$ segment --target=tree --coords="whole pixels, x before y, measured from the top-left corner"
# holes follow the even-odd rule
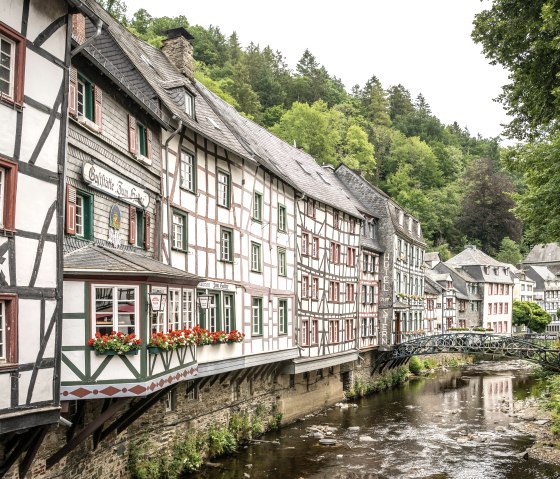
[[[413,105],[410,93],[403,85],[399,84],[399,85],[390,87],[388,91],[389,113],[391,120],[394,121],[400,116],[405,116],[414,112],[414,105]]]
[[[124,0],[97,0],[98,3],[114,18],[121,24],[126,24],[126,15],[127,7]]]
[[[434,251],[439,253],[440,261],[444,262],[448,261],[452,256],[452,254],[447,243],[443,243],[434,248],[431,249],[431,251]]]
[[[359,91],[358,95],[361,102],[363,115],[375,125],[380,126],[391,126],[391,119],[389,115],[389,103],[386,93],[377,77],[374,74],[366,83],[363,89]]]
[[[487,157],[473,162],[466,171],[463,181],[463,187],[465,191],[459,221],[459,228],[471,238],[480,240],[483,250],[489,254],[493,254],[498,250],[501,240],[506,236],[511,238],[515,241],[519,241],[521,237],[521,224],[511,211],[515,204],[510,195],[516,191],[510,176],[499,170],[497,163]]]
[[[502,93],[498,98],[513,118],[505,132],[510,136],[517,139],[536,138],[558,129],[560,114],[560,60],[558,39],[560,34],[560,19],[557,0],[494,0],[491,8],[483,11],[475,16],[472,38],[483,47],[483,52],[492,64],[500,64],[508,70],[511,82],[503,87]]]
[[[541,307],[537,303],[526,301],[513,300],[512,315],[512,323],[516,326],[527,326],[532,332],[541,333],[545,331],[547,326],[552,320],[551,316]]]
[[[375,169],[376,165],[374,155],[374,147],[368,140],[367,134],[359,125],[350,125],[346,131],[342,146],[342,161],[351,168],[361,170],[366,178],[373,178],[375,174]]]
[[[516,242],[512,240],[508,237],[504,237],[501,242],[499,251],[496,257],[497,260],[501,262],[516,265],[523,259],[523,255],[521,254],[520,247]]]

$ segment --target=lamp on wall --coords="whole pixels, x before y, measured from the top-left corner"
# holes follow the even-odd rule
[[[162,292],[148,292],[148,297],[152,312],[159,312],[164,311],[166,302],[166,294]]]

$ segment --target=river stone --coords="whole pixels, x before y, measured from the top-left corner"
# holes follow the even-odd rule
[[[541,419],[539,420],[535,420],[534,423],[541,426],[548,424],[550,421],[547,419]]]
[[[319,432],[315,432],[313,435],[314,438],[318,439],[322,439],[324,436],[323,434]]]
[[[347,430],[351,432],[356,432],[360,430],[360,427],[358,426],[351,426],[350,428],[349,426]]]
[[[334,439],[320,439],[319,442],[322,445],[334,445],[338,442]]]
[[[363,435],[364,436],[359,436],[359,441],[362,442],[375,442],[375,441],[371,436]]]

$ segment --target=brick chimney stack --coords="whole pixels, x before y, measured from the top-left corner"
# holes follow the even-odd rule
[[[191,80],[194,80],[194,68],[193,49],[191,41],[194,37],[187,32],[184,28],[180,27],[179,28],[171,29],[165,32],[167,37],[163,42],[162,51],[178,70]]]
[[[86,31],[85,16],[80,13],[72,15],[72,38],[80,45],[85,42],[86,36]]]

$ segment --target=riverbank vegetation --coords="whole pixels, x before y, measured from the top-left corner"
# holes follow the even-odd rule
[[[541,407],[551,412],[552,421],[551,426],[551,431],[558,441],[556,446],[560,448],[560,375],[542,371],[539,372],[540,377],[540,386],[541,392],[539,400]]]
[[[129,457],[129,466],[130,476],[134,479],[172,479],[181,477],[185,474],[200,469],[204,460],[211,459],[235,452],[240,445],[244,444],[268,431],[279,429],[283,415],[274,408],[267,412],[264,404],[259,404],[253,412],[233,414],[227,426],[217,424],[210,427],[206,432],[184,431],[177,431],[173,440],[167,450],[162,452],[161,447],[145,435],[131,443]]]

